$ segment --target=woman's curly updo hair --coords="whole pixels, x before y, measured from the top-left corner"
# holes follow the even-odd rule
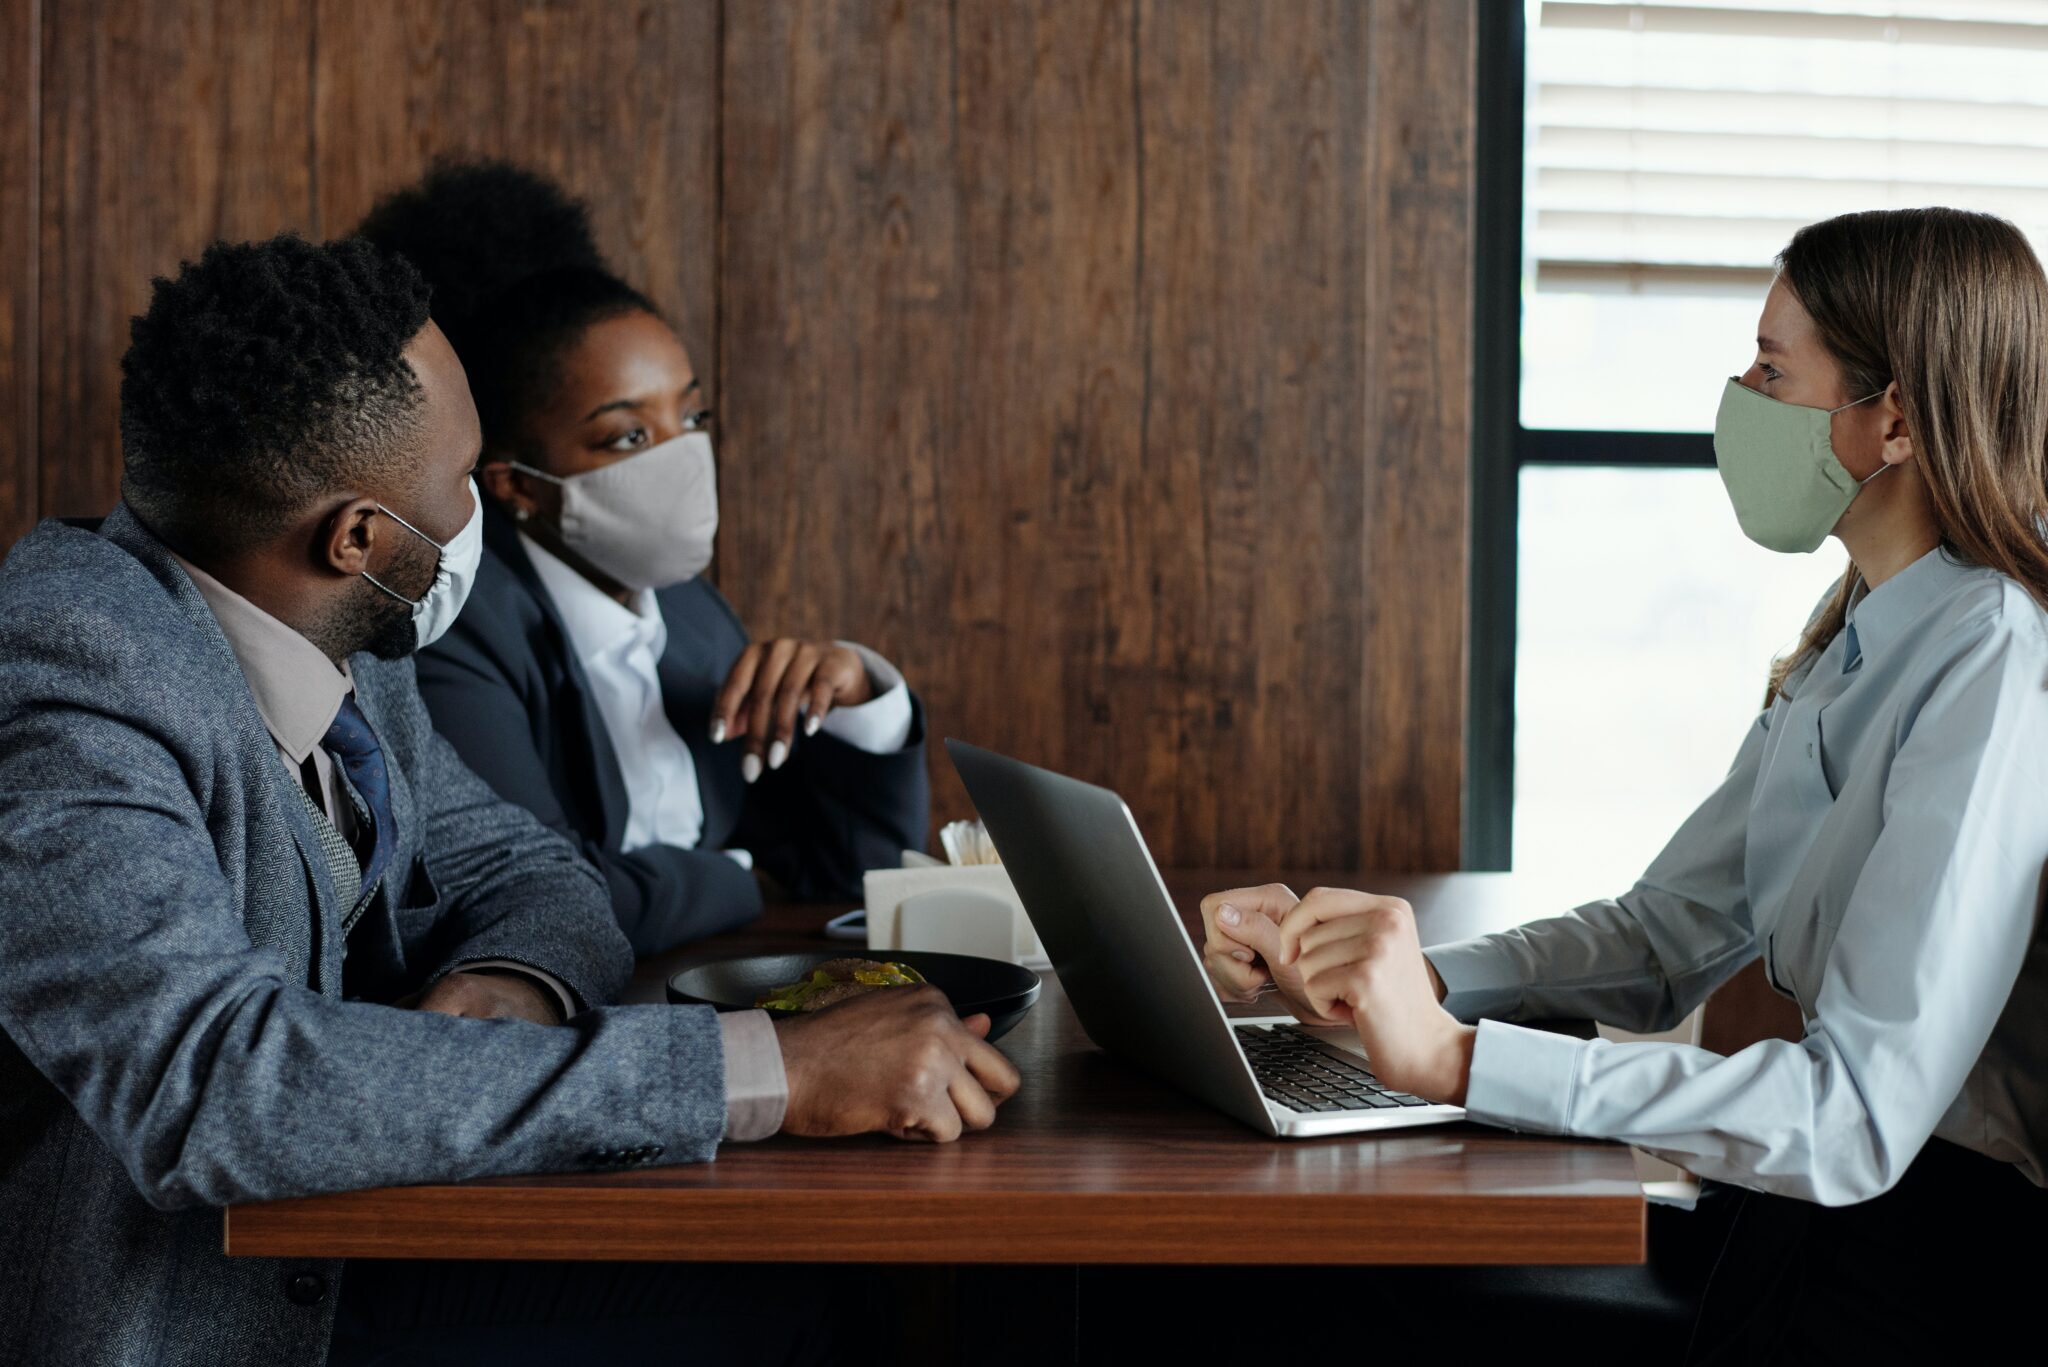
[[[433,287],[433,316],[463,362],[488,446],[521,452],[530,448],[521,431],[527,417],[552,396],[563,354],[591,325],[632,311],[660,315],[652,302],[611,273],[595,243],[586,208],[551,181],[532,171],[501,161],[441,161],[419,183],[383,198],[358,227],[359,236],[414,263]]]

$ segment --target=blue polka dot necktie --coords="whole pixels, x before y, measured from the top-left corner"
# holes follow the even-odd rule
[[[391,815],[389,782],[384,756],[374,732],[351,694],[344,697],[336,717],[323,737],[322,746],[337,759],[356,794],[367,807],[373,838],[370,854],[363,861],[362,888],[366,894],[374,888],[390,859],[395,841],[395,825]]]

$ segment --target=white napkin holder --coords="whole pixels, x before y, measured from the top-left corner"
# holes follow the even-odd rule
[[[956,953],[1012,962],[1037,970],[1051,967],[1005,869],[999,864],[957,866],[933,863],[925,866],[872,870],[865,874],[868,948],[874,951],[905,950]]]

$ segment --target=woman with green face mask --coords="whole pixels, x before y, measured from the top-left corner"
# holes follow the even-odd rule
[[[1305,1021],[1356,1028],[1382,1080],[1504,1128],[1628,1141],[1705,1178],[1700,1212],[1653,1225],[1653,1264],[1689,1247],[1714,1272],[1689,1338],[1696,1361],[1892,1361],[2031,1316],[2020,1276],[2039,1256],[2003,1253],[2002,1232],[2048,1229],[2048,941],[2041,928],[2048,838],[2048,281],[2022,234],[2001,219],[1943,208],[1856,213],[1803,228],[1785,249],[1761,314],[1755,361],[1726,385],[1714,436],[1717,461],[1741,526],[1770,549],[1807,553],[1833,534],[1852,562],[1783,660],[1724,780],[1629,891],[1505,934],[1422,950],[1410,907],[1396,899],[1338,890],[1241,889],[1207,898],[1205,960],[1221,992],[1244,999],[1272,984]],[[1508,1023],[1521,1018],[1590,1017],[1641,1033],[1669,1029],[1746,964],[1760,957],[1774,988],[1801,1008],[1804,1039],[1763,1041],[1729,1058],[1684,1044],[1584,1041]]]

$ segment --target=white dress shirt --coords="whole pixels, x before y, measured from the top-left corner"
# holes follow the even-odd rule
[[[696,849],[702,837],[704,814],[694,759],[666,714],[657,669],[667,643],[667,628],[654,592],[640,589],[623,605],[523,533],[521,541],[560,616],[611,741],[628,797],[628,814],[621,846],[623,853],[657,844]],[[909,693],[900,671],[874,652],[851,642],[840,642],[860,655],[876,694],[868,703],[831,710],[820,728],[848,744],[872,754],[897,753],[908,742],[915,719]],[[752,857],[744,850],[726,852],[748,868]]]
[[[1845,628],[1751,727],[1725,782],[1682,827],[1631,892],[1502,934],[1425,951],[1447,986],[1446,1008],[1459,1018],[1589,1016],[1635,1032],[1668,1029],[1748,961],[1761,955],[1773,983],[1803,1009],[1804,1040],[1761,1042],[1729,1057],[1682,1044],[1585,1041],[1485,1019],[1479,1024],[1466,1103],[1472,1118],[1519,1129],[1625,1140],[1703,1177],[1838,1206],[1889,1190],[1931,1135],[2017,1166],[2038,1185],[2048,1185],[2048,945],[2040,920],[2048,855],[2048,616],[2018,584],[1988,569],[1956,565],[1937,549],[1855,601]]]
[[[666,714],[657,667],[667,645],[667,628],[654,592],[638,590],[623,605],[522,532],[521,543],[562,619],[573,652],[581,665],[619,766],[629,804],[621,848],[624,853],[658,844],[694,850],[702,841],[704,814],[694,758]],[[748,1011],[721,1014],[727,1102],[726,1141],[747,1141],[765,1137],[781,1127],[789,1094],[776,1033],[766,1012]],[[820,729],[869,754],[901,751],[910,739],[915,716],[905,680],[893,665],[865,646],[840,641],[861,656],[875,694],[868,703],[830,710]],[[746,850],[724,850],[724,854],[750,869],[753,860]],[[800,727],[794,744],[805,741]]]

